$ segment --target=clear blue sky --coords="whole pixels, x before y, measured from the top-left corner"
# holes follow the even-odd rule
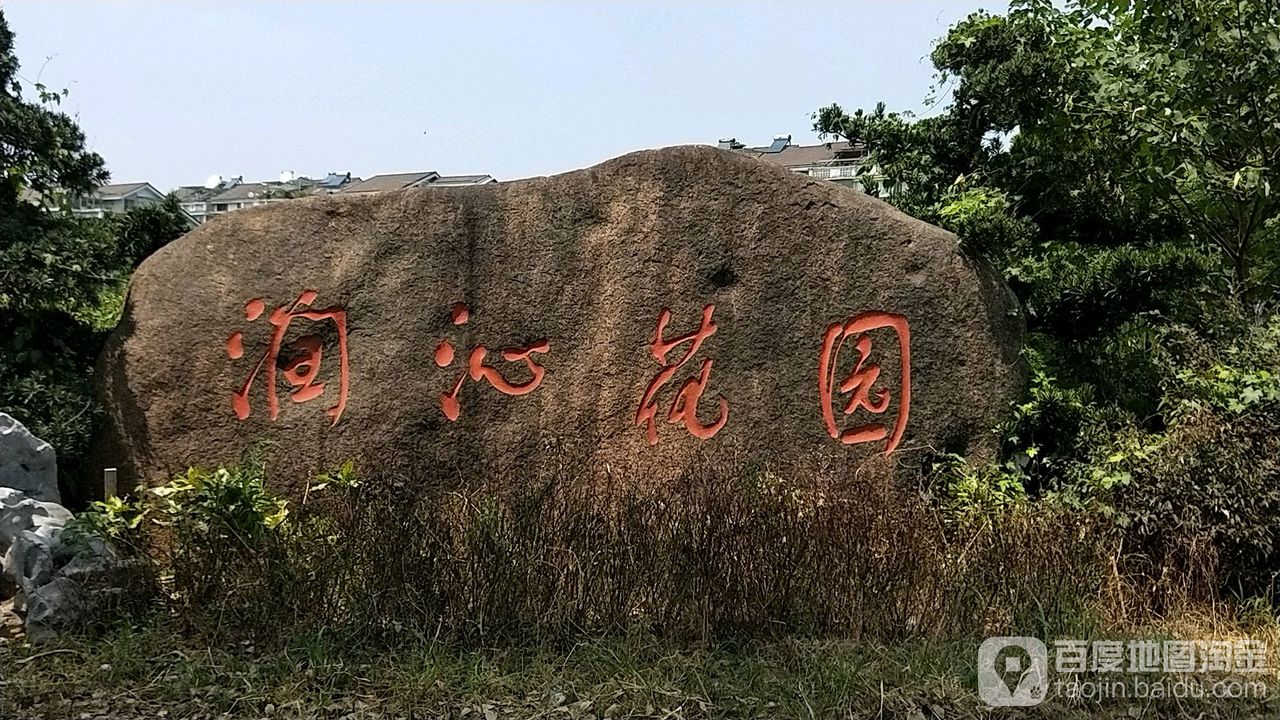
[[[713,143],[722,135],[764,145],[778,132],[811,143],[810,112],[833,101],[852,108],[885,100],[891,108],[922,111],[933,72],[926,56],[950,24],[979,7],[977,0],[834,3],[523,2],[518,4],[394,2],[187,2],[0,0],[13,32],[24,77],[72,92],[64,108],[79,119],[92,148],[104,156],[116,182],[148,180],[165,191],[179,184],[201,184],[210,174],[244,175],[247,180],[274,179],[283,169],[316,176],[332,170],[362,175],[412,170],[490,174],[503,179],[549,174],[589,165],[630,150],[684,143]],[[987,10],[1003,11],[1007,3],[986,2]]]

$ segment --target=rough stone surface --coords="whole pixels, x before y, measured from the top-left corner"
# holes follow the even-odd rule
[[[123,568],[117,555],[111,548],[99,541],[92,541],[73,552],[59,553],[61,559],[70,558],[45,582],[25,593],[25,611],[24,626],[27,637],[35,642],[50,638],[63,628],[75,625],[87,617],[91,617],[104,601],[119,594],[125,578],[120,572]]]
[[[38,501],[61,502],[58,486],[56,454],[54,448],[48,443],[34,436],[23,424],[7,414],[0,412],[0,488],[11,488],[19,490]]]
[[[30,594],[27,600],[26,617],[27,623],[50,624],[56,617],[60,607],[65,606],[72,597],[78,594],[79,589],[74,581],[68,578],[59,578],[52,580]]]
[[[71,578],[65,577],[56,577],[28,594],[26,601],[24,628],[28,639],[33,642],[42,642],[51,638],[59,628],[72,624],[82,616],[88,606],[88,599],[85,586]]]
[[[133,279],[123,320],[107,346],[98,375],[108,428],[97,443],[99,464],[122,467],[122,477],[158,484],[193,464],[233,463],[252,442],[272,441],[272,462],[297,479],[352,458],[367,466],[427,462],[466,474],[541,462],[571,443],[592,466],[666,473],[704,456],[740,463],[818,458],[865,467],[868,474],[912,473],[932,450],[989,456],[993,433],[1023,381],[1018,356],[1023,323],[1016,301],[990,268],[963,257],[952,234],[902,214],[870,196],[714,148],[684,147],[636,153],[565,175],[477,187],[318,197],[233,213],[206,224],[147,259]],[[832,438],[822,414],[818,367],[827,327],[870,311],[904,315],[910,327],[910,406],[905,432],[891,457],[884,441],[846,444]],[[278,359],[279,416],[268,416],[265,368],[249,391],[249,418],[240,421],[230,400],[268,349],[273,308],[289,308],[308,289],[316,293],[311,309],[343,308],[349,349],[349,398],[336,426],[324,412],[339,399],[339,333],[331,320],[293,319]],[[669,308],[668,341],[697,330],[706,305],[718,329],[656,395],[656,445],[636,419],[642,397],[662,368],[651,347],[660,313]],[[881,388],[891,391],[884,413],[841,413],[851,394],[837,391],[830,406],[841,431],[876,421],[891,427],[903,404],[898,334],[884,328],[872,331],[870,360],[883,369],[869,399],[876,404]],[[524,348],[543,339],[548,351],[532,356],[546,373],[536,390],[518,397],[500,393],[484,378],[463,380],[456,421],[449,421],[438,399],[465,374],[472,347],[490,350],[484,361],[516,385],[532,379],[524,362],[503,360],[500,349]],[[716,422],[722,397],[728,404],[727,422],[713,438],[702,440],[669,419],[680,389],[698,378],[704,359],[714,361],[695,413],[703,424]],[[314,333],[321,349],[319,398],[291,403],[284,372]],[[852,336],[838,359],[838,382],[854,371],[858,356]],[[469,307],[467,323],[455,324],[454,303]],[[690,346],[682,343],[666,356],[675,365]]]

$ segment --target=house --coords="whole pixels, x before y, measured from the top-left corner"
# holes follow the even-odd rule
[[[213,197],[242,182],[243,178],[239,177],[224,179],[218,175],[214,175],[202,186],[180,186],[172,192],[178,200],[183,209],[199,223],[205,222],[212,213],[210,201]]]
[[[208,211],[207,200],[221,190],[208,188],[201,186],[180,186],[171,192],[178,200],[182,208],[195,219],[197,223],[202,223],[207,219]]]
[[[236,210],[309,195],[335,193],[361,180],[350,173],[328,173],[325,178],[317,180],[287,171],[282,172],[278,180],[252,183],[244,183],[242,176],[224,180],[219,176],[214,176],[203,186],[184,186],[175,190],[186,209],[198,217],[200,222],[217,215]]]
[[[428,186],[433,188],[444,187],[452,187],[472,185],[482,185],[494,183],[498,181],[488,174],[476,175],[439,176]]]
[[[236,210],[261,205],[271,201],[299,196],[292,194],[293,188],[280,187],[280,183],[255,182],[257,183],[238,183],[217,193],[207,200],[209,217]]]
[[[325,194],[337,192],[355,182],[359,182],[358,178],[353,179],[350,173],[330,173],[321,181],[287,171],[280,174],[280,180],[251,183],[240,182],[238,177],[235,182],[226,184],[221,191],[206,199],[208,217],[259,205],[316,194]]]
[[[167,197],[148,182],[128,183],[101,185],[88,195],[70,197],[69,208],[74,215],[81,217],[102,218],[112,214],[124,213],[133,209],[163,203]],[[200,222],[183,208],[186,221],[192,228]],[[56,202],[48,206],[55,207]]]
[[[468,175],[446,176],[431,171],[377,175],[365,180],[348,173],[329,172],[323,179],[314,179],[288,171],[280,173],[279,180],[247,183],[240,176],[225,181],[221,176],[212,176],[204,186],[181,186],[174,191],[183,207],[201,223],[212,217],[237,210],[305,196],[340,193],[363,193],[402,189],[410,187],[448,187],[494,183],[495,179],[488,175]]]
[[[111,184],[101,186],[89,195],[73,197],[70,202],[71,211],[77,216],[101,218],[108,214],[121,213],[133,208],[163,202],[166,196],[148,182]]]
[[[718,147],[754,157],[785,168],[793,172],[860,189],[881,197],[888,195],[894,188],[888,187],[885,179],[876,167],[867,167],[868,154],[864,145],[847,141],[837,141],[814,145],[798,145],[792,144],[790,135],[777,135],[769,146],[747,147],[732,137],[719,140]]]
[[[338,192],[352,184],[361,182],[361,179],[357,177],[353,178],[350,172],[341,174],[331,172],[323,179],[319,180],[313,191],[317,193],[333,193]]]
[[[444,176],[432,171],[421,172],[386,174],[373,176],[366,180],[351,185],[339,192],[346,193],[365,193],[389,191],[423,187],[452,187],[489,184],[497,182],[491,175],[468,175]]]

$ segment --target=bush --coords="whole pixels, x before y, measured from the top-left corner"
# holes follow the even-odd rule
[[[1212,544],[1220,558],[1225,581],[1240,591],[1270,595],[1280,572],[1280,377],[1280,317],[1270,318],[1218,353],[1206,344],[1168,379],[1163,404],[1169,423],[1167,431],[1156,433],[1132,432],[1117,439],[1095,473],[1100,491],[1115,490],[1115,502],[1121,518],[1143,546],[1156,553],[1186,537],[1202,537]]]
[[[153,207],[142,207],[106,219],[78,218],[18,200],[7,203],[0,197],[0,310],[0,362],[0,409],[14,415],[57,449],[61,466],[71,470],[87,449],[99,410],[92,396],[92,371],[107,334],[116,325],[122,308],[124,287],[132,270],[150,253],[181,235],[187,228],[185,217],[174,199]]]
[[[1069,242],[1053,242],[1020,256],[1009,268],[1006,278],[1026,307],[1030,328],[1065,340],[1094,339],[1141,316],[1201,322],[1212,316],[1202,314],[1213,304],[1222,304],[1222,296],[1212,291],[1207,280],[1216,270],[1212,256],[1193,246],[1169,244],[1146,247],[1134,244],[1111,247],[1095,247]]]
[[[168,551],[162,575],[170,577],[169,600],[183,618],[223,621],[223,610],[244,612],[248,621],[251,613],[263,614],[260,609],[279,601],[272,594],[281,588],[272,584],[280,570],[290,570],[284,554],[282,525],[288,513],[286,501],[272,495],[266,488],[264,462],[252,459],[241,466],[210,471],[193,468],[166,485],[151,490],[147,499],[156,506],[156,525],[164,530],[162,548]],[[219,614],[202,619],[204,608],[219,607]]]

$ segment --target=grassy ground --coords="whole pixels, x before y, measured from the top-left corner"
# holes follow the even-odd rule
[[[17,720],[175,718],[495,718],[878,718],[929,720],[936,718],[1272,718],[1280,716],[1280,700],[1110,701],[1101,704],[1053,698],[1036,708],[988,710],[975,693],[975,641],[940,643],[921,641],[890,647],[794,640],[731,646],[677,648],[641,639],[601,641],[560,648],[459,651],[424,642],[408,642],[396,650],[367,654],[322,637],[300,640],[287,649],[265,652],[248,643],[222,648],[204,647],[164,629],[121,629],[95,639],[66,639],[34,646],[15,640],[0,645],[0,718]],[[1278,676],[1270,672],[1260,678],[1274,694]]]

